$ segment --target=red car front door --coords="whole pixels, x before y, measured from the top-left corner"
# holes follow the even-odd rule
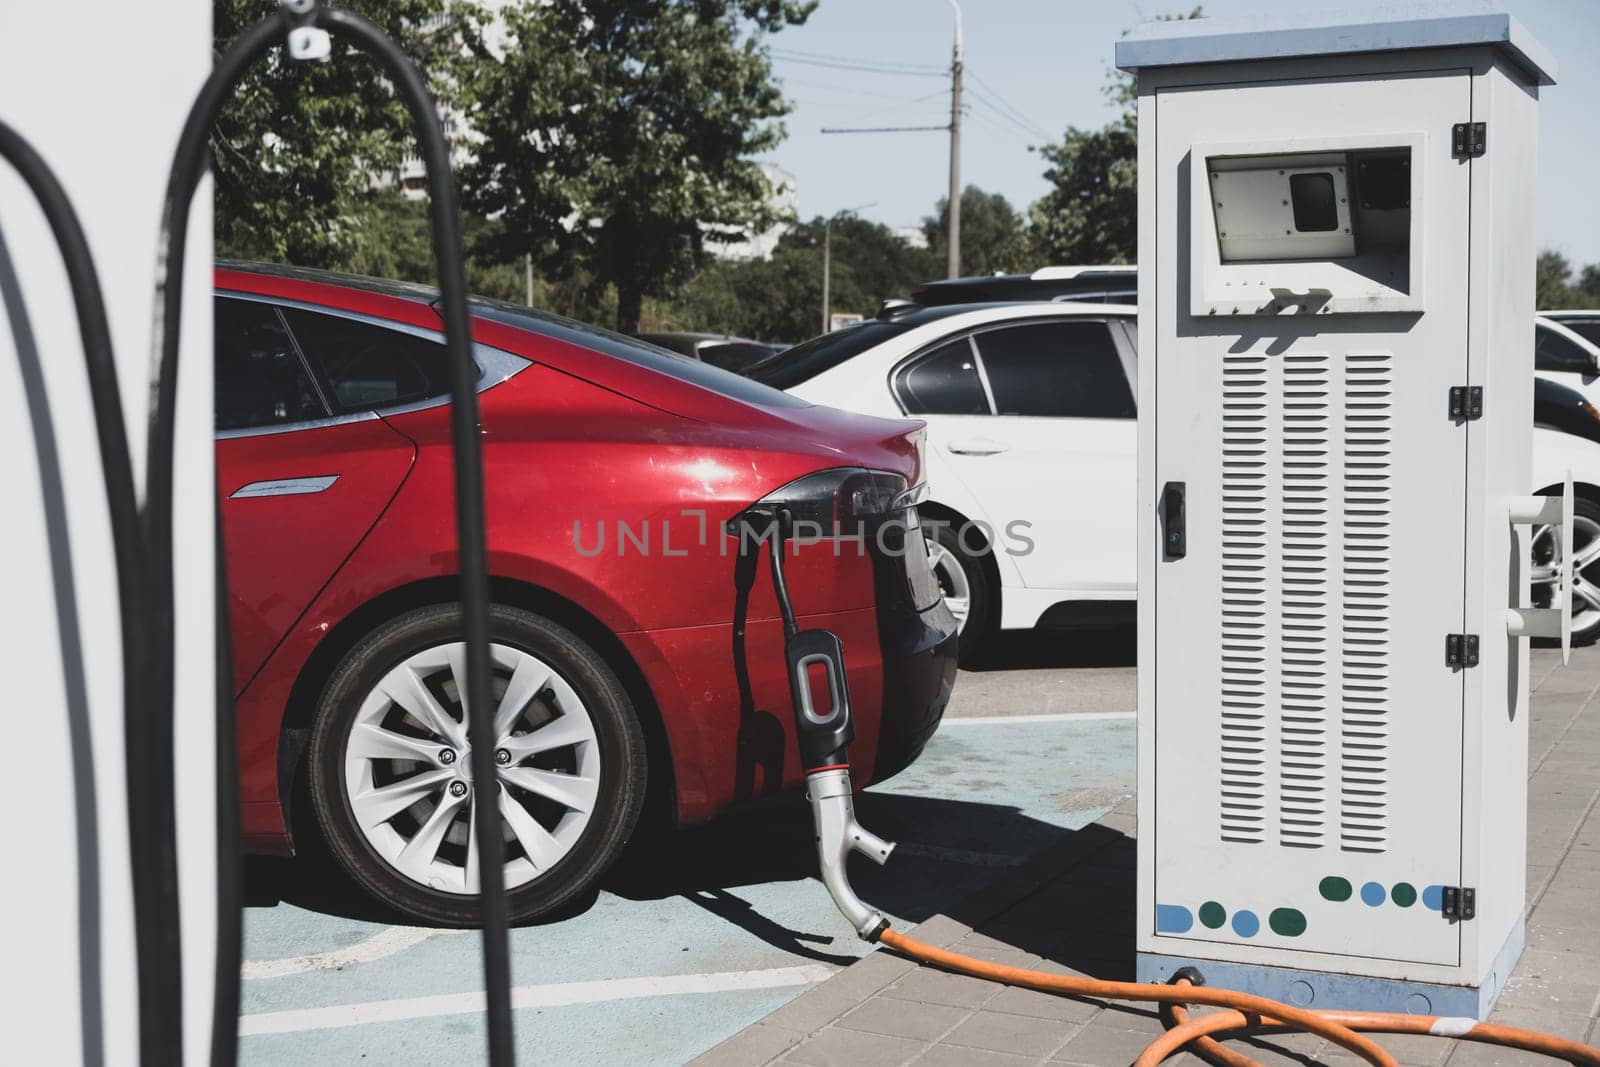
[[[235,693],[242,690],[291,627],[378,520],[411,468],[416,446],[371,412],[332,414],[323,388],[313,379],[278,306],[255,299],[220,295],[216,301],[216,466],[227,556]]]

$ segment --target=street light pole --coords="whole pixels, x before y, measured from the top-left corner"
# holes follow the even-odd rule
[[[830,333],[831,323],[831,228],[833,221],[846,214],[851,214],[875,206],[877,202],[870,202],[852,207],[838,210],[824,221],[824,254],[822,284],[821,317],[821,333]]]
[[[951,102],[949,180],[947,222],[947,276],[954,279],[960,276],[960,143],[962,76],[964,61],[964,50],[961,9],[956,0],[948,0],[955,13],[955,31],[951,75]]]

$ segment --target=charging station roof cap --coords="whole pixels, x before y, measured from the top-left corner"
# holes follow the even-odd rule
[[[1555,85],[1557,67],[1553,56],[1510,14],[1491,3],[1442,2],[1387,5],[1374,11],[1300,10],[1289,14],[1145,22],[1115,44],[1115,61],[1118,68],[1129,71],[1168,66],[1469,46],[1494,46],[1501,50],[1537,85]]]

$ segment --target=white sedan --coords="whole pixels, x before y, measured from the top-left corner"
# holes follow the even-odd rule
[[[1133,621],[1135,596],[1136,388],[1136,308],[1105,304],[1033,303],[889,308],[877,319],[803,343],[749,370],[750,375],[813,402],[876,415],[921,417],[928,425],[929,500],[919,508],[946,599],[961,624],[964,660],[993,630]],[[1576,535],[1580,584],[1574,599],[1575,642],[1588,643],[1600,635],[1600,443],[1540,426],[1534,429],[1534,491],[1556,491],[1570,468],[1580,503]],[[1548,604],[1551,539],[1547,530],[1534,538],[1534,600]]]
[[[910,415],[927,421],[930,500],[919,508],[947,600],[961,624],[964,658],[994,629],[1133,621],[1136,590],[1133,521],[1135,502],[1135,308],[1107,304],[1035,303],[908,308],[805,343],[753,369],[752,376],[816,403],[887,416]]]

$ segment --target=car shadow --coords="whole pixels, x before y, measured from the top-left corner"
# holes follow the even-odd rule
[[[801,958],[844,966],[856,957],[841,951],[853,939],[840,935],[833,907],[819,879],[808,806],[790,795],[763,802],[705,825],[681,830],[641,828],[619,862],[594,891],[528,926],[561,922],[591,909],[602,890],[627,900],[683,899],[773,946]],[[944,912],[961,918],[965,901],[993,882],[1016,877],[1030,857],[1080,841],[1091,847],[1106,830],[1095,825],[1076,831],[1026,816],[1011,806],[868,791],[856,799],[861,823],[900,845],[883,868],[857,856],[850,860],[852,882],[862,898],[898,919],[915,923]],[[245,867],[246,907],[265,908],[284,903],[316,912],[371,922],[416,925],[364,894],[321,850],[311,849],[293,858],[247,857]],[[810,881],[817,924],[787,924],[763,913],[754,898],[765,884]],[[1085,892],[1083,899],[1062,902],[1074,913],[1107,896]],[[1127,868],[1126,908],[1132,909],[1132,859]],[[1111,951],[1103,942],[1105,929],[1091,923],[1099,951]],[[1029,939],[1017,947],[1038,952]]]
[[[1136,664],[1137,632],[1133,625],[1119,625],[1096,628],[1039,628],[1015,631],[1001,631],[991,636],[974,662],[961,664],[964,671],[983,672],[1029,669],[1113,667],[1132,667]]]

